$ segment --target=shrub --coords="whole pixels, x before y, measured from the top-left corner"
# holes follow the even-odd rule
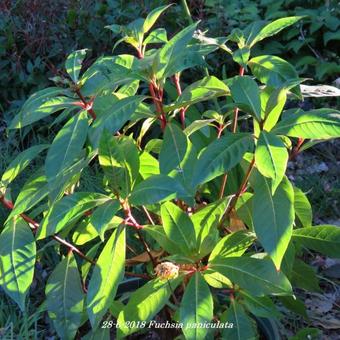
[[[253,317],[281,318],[274,302],[279,301],[298,313],[304,313],[302,301],[294,300],[293,286],[308,289],[318,289],[317,279],[312,269],[298,257],[305,247],[332,256],[339,256],[340,230],[331,225],[312,226],[312,212],[307,197],[285,177],[288,159],[319,141],[340,136],[340,116],[337,110],[326,108],[304,111],[300,109],[283,109],[288,95],[301,99],[300,80],[294,66],[274,55],[251,56],[253,45],[300,21],[301,17],[288,17],[269,22],[256,23],[244,30],[237,29],[226,38],[209,38],[197,29],[197,23],[190,24],[169,40],[165,28],[152,29],[157,19],[169,6],[154,9],[145,19],[137,19],[126,26],[112,25],[107,27],[136,50],[137,57],[127,54],[99,57],[86,71],[81,67],[87,51],[79,49],[68,56],[65,65],[68,77],[59,79],[60,86],[46,88],[33,94],[10,124],[9,129],[20,129],[56,113],[55,121],[63,125],[51,144],[34,145],[17,156],[2,175],[0,200],[11,210],[0,236],[1,287],[24,311],[35,271],[47,252],[60,260],[48,277],[45,289],[47,311],[59,336],[64,339],[73,339],[81,326],[83,334],[91,326],[90,336],[109,336],[110,328],[115,328],[118,339],[148,329],[149,322],[155,326],[157,314],[161,320],[184,325],[182,331],[186,339],[200,339],[220,333],[223,338],[257,338],[257,330]],[[190,69],[198,75],[205,66],[205,57],[220,49],[239,65],[239,76],[223,79],[207,74],[182,89],[181,74]],[[44,165],[27,180],[12,204],[10,185],[35,156],[46,153]],[[102,186],[100,192],[79,191],[84,169],[95,165],[101,166]],[[148,281],[130,294],[122,294],[121,288],[129,276]],[[231,50],[228,42],[236,43],[237,49]]]

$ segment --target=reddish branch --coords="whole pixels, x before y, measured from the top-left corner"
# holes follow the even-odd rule
[[[163,109],[163,89],[158,87],[155,82],[156,81],[151,81],[149,84],[149,90],[157,112],[158,114],[158,119],[159,119],[161,126],[161,130],[162,128],[163,132],[167,124],[166,115]],[[144,55],[141,49],[137,48],[137,55],[139,59],[143,59]]]
[[[294,160],[298,154],[299,154],[300,150],[301,147],[304,142],[304,139],[302,138],[298,138],[297,144],[293,149],[289,157],[289,160]]]
[[[83,107],[91,116],[94,120],[95,120],[97,116],[96,115],[93,109],[93,101],[87,101],[81,93],[79,89],[77,88],[76,87],[75,91],[78,96],[80,99],[82,103],[81,107]]]
[[[177,73],[173,76],[173,80],[176,88],[176,90],[179,97],[182,93],[182,91],[180,83],[180,77],[179,73]],[[183,107],[180,110],[180,119],[182,127],[182,129],[185,129],[185,115],[187,108]]]
[[[85,260],[93,264],[97,263],[96,262],[88,257],[76,247],[67,241],[63,239],[57,235],[53,235],[52,238],[61,244],[68,248],[68,250],[77,254]],[[38,229],[39,225],[39,224],[28,216],[24,214],[20,214],[21,217],[29,224],[33,231],[34,232]],[[14,208],[13,202],[6,200],[4,196],[0,196],[0,202],[7,208],[11,210]],[[125,272],[125,275],[128,276],[134,277],[138,277],[146,279],[150,279],[149,275],[143,274],[138,274],[129,272]]]

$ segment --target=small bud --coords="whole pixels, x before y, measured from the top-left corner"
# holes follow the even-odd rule
[[[157,276],[163,280],[172,279],[176,278],[178,276],[179,268],[178,266],[170,262],[165,262],[158,264],[155,269],[155,272]]]

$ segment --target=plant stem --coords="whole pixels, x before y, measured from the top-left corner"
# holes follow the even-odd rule
[[[235,133],[236,133],[237,129],[238,115],[239,109],[237,108],[235,108],[234,113],[234,115],[232,127],[232,132]],[[223,197],[227,181],[227,172],[223,177],[221,187],[220,186],[219,198],[221,198]],[[241,66],[240,65],[239,74],[241,76],[245,75],[244,74],[245,69]],[[219,129],[218,137],[219,139],[223,130]]]
[[[93,264],[97,263],[96,262],[88,257],[83,253],[76,247],[67,241],[63,239],[57,235],[54,235],[51,237],[59,243],[67,247],[69,251],[75,252],[77,254],[82,258],[87,261]],[[39,225],[39,223],[31,219],[31,218],[24,214],[20,214],[20,215],[24,220],[30,224],[33,231],[34,232],[38,229]],[[0,196],[0,202],[7,208],[12,210],[14,207],[13,203],[5,198],[4,196]],[[129,272],[125,272],[126,277],[127,276],[136,277],[146,278],[144,279],[149,279],[151,278],[147,275],[143,274],[137,274]]]
[[[180,83],[180,77],[179,73],[177,73],[173,76],[173,80],[176,88],[176,90],[179,97],[182,93],[182,91]],[[180,119],[183,131],[185,128],[185,116],[186,108],[182,107],[180,110]]]
[[[181,3],[182,3],[183,11],[188,20],[189,24],[193,24],[193,20],[191,15],[190,10],[186,1],[187,0],[182,0]]]
[[[92,103],[91,102],[87,102],[83,95],[81,93],[79,89],[77,88],[76,87],[75,91],[79,98],[82,102],[84,106],[84,107],[94,120],[95,120],[97,116],[92,107]]]
[[[250,176],[255,165],[255,159],[254,157],[250,163],[244,178],[238,190],[230,203],[230,204],[222,219],[221,220],[220,225],[222,225],[227,217],[228,217],[230,213],[235,207],[239,198],[244,192],[246,189]]]

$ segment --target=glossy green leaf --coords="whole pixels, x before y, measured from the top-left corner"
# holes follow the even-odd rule
[[[76,83],[77,83],[79,78],[80,70],[81,72],[82,63],[86,55],[86,49],[81,49],[83,50],[78,50],[71,53],[67,58],[65,64],[66,71],[69,75],[75,84]]]
[[[263,108],[263,115],[261,115],[265,120],[263,127],[264,130],[269,131],[275,126],[281,114],[287,99],[287,94],[288,90],[285,88],[280,88],[272,91],[271,90]],[[262,95],[261,98],[261,105],[263,105],[262,102]]]
[[[254,234],[249,232],[241,231],[237,231],[226,236],[221,239],[214,248],[211,253],[209,257],[209,263],[219,257],[237,257],[242,256],[247,249],[252,245],[256,238]]]
[[[161,43],[168,43],[167,32],[164,28],[159,28],[154,30],[153,30],[144,41],[143,44],[143,45]]]
[[[125,226],[122,226],[115,230],[109,239],[101,253],[97,261],[89,283],[87,298],[87,309],[92,328],[96,328],[114,299],[119,284],[123,278],[125,267]]]
[[[140,167],[139,171],[142,178],[145,179],[153,175],[157,175],[160,173],[158,160],[154,157],[148,152],[144,151],[139,155]]]
[[[308,138],[315,139],[322,139],[335,138],[340,136],[340,112],[332,109],[317,109],[306,112],[293,114],[286,118],[281,120],[272,131],[273,133],[285,135],[292,137]]]
[[[179,319],[183,326],[182,330],[186,339],[194,340],[195,339],[199,340],[204,339],[209,329],[202,327],[192,327],[193,324],[206,324],[210,323],[213,317],[213,298],[209,287],[204,280],[200,272],[196,272],[191,278],[184,292],[179,309]]]
[[[268,318],[270,319],[274,318],[278,318],[278,319],[282,317],[282,315],[278,310],[276,306],[270,297],[265,296],[261,297],[257,297],[253,296],[247,292],[245,291],[241,291],[240,294],[243,297],[242,302],[243,304],[246,308],[248,310],[254,315],[258,317]]]
[[[13,181],[29,164],[38,154],[50,146],[47,144],[42,144],[40,145],[36,145],[29,148],[20,153],[8,166],[2,176],[0,186],[1,184],[5,187]]]
[[[180,171],[182,160],[184,159],[187,149],[188,141],[186,136],[181,129],[174,124],[167,124],[164,135],[164,139],[162,145],[159,157],[160,168],[160,172],[164,174],[168,174],[172,170],[178,168]]]
[[[261,105],[259,88],[255,81],[251,77],[247,76],[235,76],[230,86],[231,95],[234,101],[243,105],[247,108],[249,108],[250,113],[254,116],[259,120],[261,119]]]
[[[79,158],[87,136],[88,124],[87,115],[86,111],[81,111],[80,113],[72,117],[58,133],[54,139],[51,146],[48,151],[45,162],[45,170],[48,183],[51,189],[57,177],[70,166],[76,162]]]
[[[18,196],[15,202],[14,207],[8,219],[9,219],[26,211],[37,205],[38,203],[48,195],[48,186],[45,175],[40,171],[35,174],[25,183]]]
[[[284,176],[286,170],[288,159],[288,152],[284,144],[280,138],[273,134],[265,131],[261,131],[257,144],[255,151],[255,161],[258,171],[264,176],[272,179],[272,192],[274,193],[276,189],[282,180]]]
[[[177,206],[171,202],[167,202],[161,205],[161,214],[164,230],[168,238],[176,243],[180,247],[182,254],[189,256],[194,255],[197,247],[197,236],[195,232],[194,226],[189,216],[182,210]]]
[[[60,110],[70,107],[74,106],[75,99],[69,98],[65,96],[59,96],[65,94],[72,94],[69,90],[64,89],[55,87],[51,87],[37,92],[30,96],[23,106],[18,114],[14,118],[9,125],[9,129],[16,129],[21,128],[48,116],[53,113]]]
[[[292,288],[288,280],[283,273],[276,270],[271,260],[267,259],[259,259],[248,257],[229,257],[223,258],[219,257],[209,263],[209,268],[218,272],[230,279],[234,283],[235,283],[255,296],[272,295],[292,295]]]
[[[290,16],[292,17],[287,17],[278,19],[270,23],[263,27],[257,35],[252,39],[250,43],[250,47],[254,46],[256,43],[266,38],[274,35],[278,33],[282,30],[294,24],[303,18],[303,16]]]
[[[121,196],[126,197],[131,191],[134,185],[139,172],[139,163],[138,150],[134,143],[130,138],[118,139],[110,134],[106,129],[104,131],[100,140],[99,149],[99,162],[104,171],[105,175],[109,182],[109,186],[113,192],[117,192],[121,194]]]
[[[240,304],[234,299],[232,299],[229,308],[223,313],[221,317],[222,321],[234,326],[232,327],[225,327],[222,332],[223,339],[248,340],[254,340],[258,339],[257,331],[255,322],[245,311],[241,304]]]
[[[220,138],[209,145],[200,155],[197,162],[197,165],[193,174],[193,184],[196,185],[207,182],[228,171],[240,162],[245,152],[249,151],[252,147],[253,143],[251,135],[244,133],[239,133]]]
[[[166,251],[171,254],[176,254],[181,253],[181,249],[179,245],[177,243],[170,239],[168,237],[164,230],[164,226],[154,225],[145,225],[147,226],[143,226],[143,230],[148,234]]]
[[[202,257],[211,252],[211,251],[219,240],[218,226],[230,202],[227,198],[223,198],[204,207],[191,215],[191,219],[194,225],[198,239],[199,251],[200,256]]]
[[[139,322],[149,322],[164,306],[168,300],[171,294],[181,282],[182,278],[178,278],[173,280],[162,280],[158,279],[152,280],[147,283],[142,287],[133,292],[131,295],[128,303],[118,317],[117,323],[119,327],[117,330],[117,337],[120,339],[130,334],[137,332],[141,328],[133,327],[128,327],[128,321],[133,321],[137,324]]]
[[[37,234],[37,238],[41,239],[59,232],[61,230],[66,226],[76,221],[83,216],[84,213],[90,210],[111,200],[111,198],[103,194],[95,193],[78,192],[68,196],[64,197],[53,205],[44,218],[40,227]]]
[[[317,226],[312,226],[294,230],[293,235],[293,240],[299,244],[307,248],[312,249],[328,256],[338,258],[340,257],[340,228],[336,226],[328,225],[321,225]]]
[[[187,195],[183,194],[185,196],[195,196],[191,186],[192,174],[194,170],[197,157],[197,153],[196,150],[188,138],[180,128],[173,124],[167,124],[161,149],[159,156],[160,170],[161,173],[166,174],[178,180],[187,191]]]
[[[28,225],[20,218],[10,220],[0,234],[0,285],[6,294],[10,296],[19,306],[23,312],[25,309],[25,300],[33,279],[36,256],[36,244],[32,233]]]
[[[280,296],[279,299],[285,307],[290,310],[299,315],[300,315],[307,320],[309,320],[304,302],[298,298],[294,296]]]
[[[70,340],[74,339],[77,331],[81,324],[84,300],[84,295],[82,289],[80,276],[75,259],[72,253],[71,253],[58,264],[51,274],[46,285],[46,301],[48,313],[53,322],[55,328],[59,336],[63,339]]]
[[[182,192],[183,189],[178,182],[174,179],[168,176],[160,174],[148,177],[148,178],[135,186],[129,200],[131,204],[138,205],[145,205],[159,203],[165,200],[170,200],[176,197],[178,192]]]
[[[97,147],[102,133],[105,128],[109,133],[113,134],[123,127],[124,124],[130,119],[133,114],[138,108],[141,103],[146,97],[142,96],[133,96],[121,99],[117,101],[105,112],[99,116],[97,118],[92,125],[89,132],[91,141],[94,146]]]
[[[119,201],[117,200],[113,200],[115,201],[109,201],[98,207],[93,213],[90,218],[90,222],[92,225],[96,230],[100,237],[103,242],[104,240],[104,234],[105,232],[108,228],[113,219],[120,207]]]
[[[163,12],[173,4],[169,4],[171,5],[167,5],[156,8],[149,13],[146,18],[143,25],[143,32],[144,34],[148,32],[152,27]]]
[[[219,289],[226,288],[232,288],[233,286],[232,282],[225,276],[220,273],[210,269],[206,269],[208,270],[203,271],[203,276],[205,280],[211,287]]]
[[[169,72],[169,65],[171,65],[172,59],[176,58],[178,53],[182,51],[187,45],[192,38],[194,32],[196,28],[198,23],[195,23],[185,28],[178,33],[167,43],[159,50],[156,55],[153,64],[153,70],[157,79],[161,79],[170,75]]]
[[[294,187],[294,205],[295,213],[300,221],[303,227],[308,227],[312,225],[312,208],[310,203],[307,197],[302,191],[302,190],[296,187]]]
[[[233,60],[241,66],[245,68],[247,67],[247,63],[249,59],[250,55],[250,48],[246,46],[241,48],[240,48],[233,52]]]
[[[254,76],[260,81],[264,84],[277,88],[285,85],[289,82],[298,80],[298,75],[296,71],[292,65],[286,61],[278,57],[269,55],[264,55],[253,58],[249,60],[248,64]],[[301,97],[301,92],[298,86],[291,91],[300,97]]]
[[[177,98],[176,102],[170,105],[165,107],[165,111],[172,111],[178,108],[182,107],[186,107],[202,101],[210,100],[210,99],[222,96],[227,96],[229,93],[229,88],[225,84],[217,78],[213,76],[208,76],[198,81],[193,83],[185,88],[181,95]]]
[[[272,193],[270,180],[257,174],[255,181],[254,188],[255,192],[253,198],[253,211],[254,229],[259,241],[267,252],[271,257],[277,269],[279,269],[282,259],[290,241],[293,228],[294,216],[294,195],[293,188],[289,181],[285,178],[278,186],[274,195]]]

